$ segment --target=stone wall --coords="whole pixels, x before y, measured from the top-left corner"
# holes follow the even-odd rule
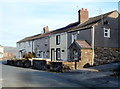
[[[77,68],[83,68],[85,64],[90,63],[88,64],[92,65],[92,49],[81,49],[81,62],[79,63],[79,67]]]
[[[95,54],[94,65],[99,65],[108,63],[117,62],[119,61],[120,63],[120,48],[108,48],[98,47],[96,48],[95,49]]]

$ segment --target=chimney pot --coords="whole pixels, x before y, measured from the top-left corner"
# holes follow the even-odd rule
[[[84,10],[84,8],[81,9]]]

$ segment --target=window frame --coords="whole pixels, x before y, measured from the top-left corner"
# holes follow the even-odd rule
[[[60,35],[57,35],[56,38],[56,45],[60,45],[61,39]]]
[[[109,38],[110,38],[110,28],[104,28],[104,37]],[[107,34],[107,35],[106,36],[106,34]]]

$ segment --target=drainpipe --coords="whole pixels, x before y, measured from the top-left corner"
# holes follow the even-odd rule
[[[33,52],[33,41],[35,40],[32,40],[32,54]]]
[[[95,41],[95,26],[93,24],[92,29],[92,60],[91,64],[93,65],[94,63],[94,58],[95,54],[94,56],[95,51],[94,53],[95,47],[94,49]]]

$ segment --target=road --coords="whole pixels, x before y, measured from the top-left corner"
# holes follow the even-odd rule
[[[43,71],[31,69],[17,67],[6,65],[2,65],[2,87],[84,87],[81,85],[79,84],[81,83],[77,84],[76,82],[72,81],[70,81],[60,76],[59,75],[58,73],[54,73]]]
[[[2,83],[2,87],[74,87],[81,87],[85,89],[89,89],[93,87],[97,89],[99,87],[114,87],[114,89],[118,89],[119,83],[119,77],[115,77],[109,76],[114,73],[110,70],[117,68],[120,63],[114,63],[112,64],[102,65],[97,67],[93,67],[94,69],[98,69],[102,71],[100,72],[91,71],[79,70],[73,71],[65,73],[55,73],[49,72],[27,68],[13,67],[15,66],[4,65],[2,64],[0,68],[0,71],[2,71],[2,74],[0,74],[0,83]]]

